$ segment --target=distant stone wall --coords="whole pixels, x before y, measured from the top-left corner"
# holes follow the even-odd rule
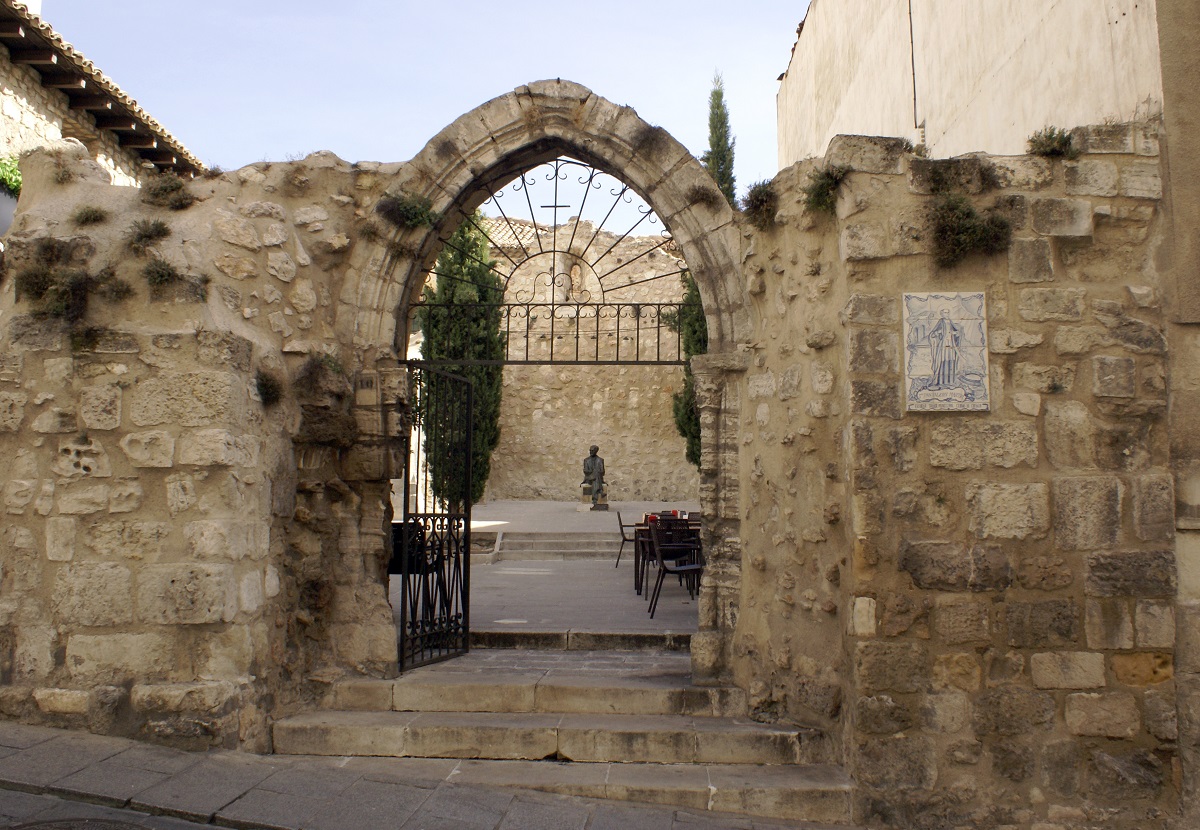
[[[7,48],[0,46],[0,156],[18,155],[31,149],[52,143],[66,136],[78,137],[88,148],[91,155],[108,173],[114,185],[135,185],[142,175],[140,159],[136,154],[122,148],[110,133],[95,130],[88,115],[73,112],[64,93],[43,87],[35,70],[11,63]]]
[[[583,458],[592,443],[599,445],[606,464],[611,500],[696,500],[699,483],[698,469],[686,461],[684,441],[675,428],[671,397],[682,387],[683,371],[680,366],[507,366],[504,371],[500,442],[494,454],[485,499],[573,500],[579,497]],[[671,303],[681,301],[684,289],[677,271],[684,265],[678,257],[663,249],[638,257],[662,239],[634,236],[620,241],[613,233],[601,232],[592,244],[593,256],[612,248],[607,257],[615,265],[629,264],[613,274],[613,281],[604,292],[585,267],[576,270],[574,284],[559,286],[561,302]],[[510,280],[505,302],[530,301],[549,302],[550,286],[536,283],[538,262],[524,264]],[[649,356],[660,338],[668,356],[677,353],[676,335],[646,313],[642,322],[648,332],[640,340]],[[570,317],[556,321],[556,354],[574,349],[575,334]],[[550,326],[544,321],[533,328],[533,354],[548,353]],[[590,241],[595,230],[586,221],[577,230],[569,224],[559,230],[560,236]],[[601,323],[601,348],[608,349],[616,335],[616,321],[608,318]],[[590,324],[579,325],[583,354],[595,349],[595,332]],[[633,321],[627,317],[621,320],[628,354]],[[568,265],[560,266],[568,282],[573,269]]]

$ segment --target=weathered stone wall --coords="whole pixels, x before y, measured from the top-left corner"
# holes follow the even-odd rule
[[[1167,387],[1162,292],[1155,262],[1160,191],[1157,128],[1124,125],[1080,131],[1090,154],[1074,162],[988,157],[929,163],[903,154],[900,142],[838,138],[823,161],[852,167],[835,218],[813,218],[796,205],[807,166],[786,169],[774,182],[782,200],[777,229],[755,236],[744,267],[761,329],[746,382],[743,420],[743,580],[736,649],[751,659],[740,668],[758,709],[844,730],[847,758],[859,786],[859,819],[899,827],[1068,825],[1154,826],[1178,804],[1174,673],[1176,576],[1172,481],[1165,421]],[[905,412],[902,390],[901,292],[985,290],[990,321],[992,410],[989,414]],[[995,207],[1013,220],[1015,238],[1007,256],[974,256],[955,268],[939,269],[932,261],[929,182],[948,182],[982,208]]]
[[[7,47],[0,47],[0,157],[13,156],[57,141],[67,135],[79,138],[87,144],[91,155],[108,173],[114,184],[135,185],[142,175],[139,156],[121,148],[110,133],[95,130],[88,114],[71,111],[66,93],[44,88],[35,70],[11,63]]]
[[[988,0],[974,4],[951,0],[813,0],[778,93],[779,167],[822,155],[835,134],[904,136],[916,144],[924,140],[935,158],[981,151],[1002,154],[1023,154],[1028,136],[1050,124],[1061,127],[1151,117],[1162,109],[1155,0]]]
[[[683,385],[683,369],[676,366],[507,366],[504,371],[500,442],[493,454],[485,499],[577,500],[583,459],[590,444],[598,444],[605,459],[611,500],[696,500],[700,480],[696,468],[686,461],[684,441],[675,428],[671,398]],[[670,303],[682,301],[683,285],[677,273],[684,264],[675,254],[662,250],[646,252],[663,241],[653,237],[630,237],[620,240],[613,233],[601,232],[593,242],[594,227],[584,222],[577,230],[571,223],[560,227],[559,235],[591,244],[592,258],[604,251],[611,267],[619,267],[603,290],[586,265],[576,271],[573,286],[559,286],[558,302]],[[505,302],[549,302],[550,289],[536,259],[522,265],[509,280]],[[660,345],[669,359],[678,354],[677,337],[645,309],[641,323],[646,333],[640,338],[644,353],[652,357]],[[598,327],[593,317],[578,326],[582,353],[594,353],[598,328],[606,351],[617,334],[615,319],[604,319]],[[574,349],[576,332],[571,317],[556,320],[557,353]],[[531,354],[545,354],[552,332],[545,318],[531,327]],[[634,321],[627,314],[622,320],[625,353],[629,355]],[[523,338],[510,338],[510,348],[523,354]],[[565,281],[571,278],[571,267],[560,265]],[[501,252],[492,254],[502,266],[506,261]]]
[[[266,700],[276,712],[320,695],[332,671],[394,672],[395,636],[385,590],[383,457],[372,445],[380,430],[379,391],[373,351],[339,342],[339,290],[350,256],[356,198],[372,199],[367,172],[325,155],[288,165],[261,165],[190,185],[200,204],[176,213],[142,203],[137,190],[109,186],[106,174],[78,143],[64,142],[23,160],[26,183],[6,257],[2,304],[4,344],[0,470],[5,511],[0,636],[4,712],[187,742],[267,748]],[[133,287],[134,297],[109,304],[93,294],[86,319],[71,332],[61,321],[35,317],[28,298],[18,302],[13,290],[29,269],[49,266],[100,277],[107,270]],[[170,233],[140,257],[129,247],[134,221],[165,221]],[[260,371],[281,379],[285,392],[278,405],[264,406],[256,379]],[[181,277],[153,290],[142,273],[149,262],[168,263]],[[80,228],[70,218],[82,204],[103,207],[109,221]],[[73,175],[66,185],[56,181],[63,167]]]

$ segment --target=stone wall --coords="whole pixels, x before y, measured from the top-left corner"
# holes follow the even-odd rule
[[[1174,667],[1176,578],[1173,487],[1165,419],[1167,396],[1163,295],[1155,260],[1161,191],[1156,125],[1087,128],[1078,134],[1091,153],[1072,163],[1016,156],[928,162],[905,155],[899,141],[836,138],[822,163],[849,165],[835,218],[816,218],[797,205],[809,166],[791,167],[774,180],[782,201],[776,229],[754,237],[744,267],[761,329],[746,381],[743,420],[743,580],[736,649],[750,658],[740,669],[757,710],[843,731],[847,761],[857,780],[858,819],[898,827],[987,826],[1159,826],[1178,802]],[[906,351],[901,328],[901,292],[986,291],[993,402],[990,413],[906,412],[901,391]],[[932,260],[929,182],[951,183],[981,209],[993,208],[1012,219],[1015,236],[1007,255],[972,257],[954,268],[939,269]]]
[[[111,133],[96,130],[89,114],[70,110],[67,96],[62,92],[44,88],[36,71],[27,66],[12,64],[6,47],[0,46],[0,141],[0,158],[17,155],[38,147],[53,143],[66,136],[78,138],[88,147],[91,157],[107,171],[113,184],[135,185],[142,175],[140,157],[121,148]]]
[[[6,714],[185,743],[269,748],[266,716],[317,699],[345,669],[384,675],[395,670],[395,634],[386,595],[385,501],[378,376],[372,351],[351,346],[340,295],[343,273],[373,254],[349,252],[358,198],[373,201],[370,172],[321,154],[288,166],[261,165],[189,185],[201,204],[177,213],[140,202],[138,190],[110,186],[106,173],[77,142],[64,142],[26,156],[17,224],[8,236],[3,289],[4,357],[0,396],[0,465],[5,513],[0,608],[1,707]],[[134,296],[111,304],[93,293],[85,319],[71,329],[14,296],[14,287],[31,269],[48,268],[124,279]],[[140,255],[130,248],[135,222],[164,221],[170,233]],[[259,395],[259,372],[283,382],[283,400],[269,407]],[[110,219],[79,228],[70,217],[82,204],[103,207]],[[152,288],[143,273],[151,262],[176,269],[178,279]],[[57,182],[63,168],[73,175],[67,184]]]
[[[813,0],[778,93],[779,167],[822,155],[834,135],[851,133],[905,137],[915,144],[925,143],[935,158],[980,151],[1004,154],[1024,154],[1029,135],[1048,125],[1061,127],[1150,117],[1162,110],[1155,0],[988,0],[972,4],[951,0]]]

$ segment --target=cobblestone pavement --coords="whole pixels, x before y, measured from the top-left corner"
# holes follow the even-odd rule
[[[797,828],[840,830],[810,823],[759,820],[741,816],[546,794],[523,790],[454,785],[455,762],[411,759],[255,756],[234,752],[189,753],[123,739],[4,722],[0,724],[0,827],[57,830],[122,830],[133,828],[184,830],[206,826],[292,830],[451,830],[675,830]]]

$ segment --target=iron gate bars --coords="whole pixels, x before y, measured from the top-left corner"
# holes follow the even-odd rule
[[[501,288],[473,304],[440,305],[425,298],[409,307],[410,314],[419,306],[430,323],[425,335],[451,329],[443,324],[458,314],[474,312],[474,319],[483,319],[487,310],[497,310],[505,346],[503,359],[447,359],[441,363],[460,365],[531,364],[685,364],[679,323],[686,265],[678,256],[676,244],[665,230],[655,231],[659,218],[629,186],[586,163],[565,156],[518,171],[515,177],[484,184],[488,199],[482,204],[491,217],[460,212],[460,218],[487,239],[492,254],[489,262],[456,246],[448,227],[440,243],[486,266],[499,277]],[[457,279],[434,268],[432,279]],[[426,354],[442,353],[437,343]]]
[[[471,454],[473,395],[471,381],[430,366],[414,363],[409,366],[410,423],[401,439],[404,462],[402,518],[392,524],[393,556],[388,570],[401,578],[401,596],[398,661],[401,670],[453,657],[469,650],[469,569],[472,459]]]

